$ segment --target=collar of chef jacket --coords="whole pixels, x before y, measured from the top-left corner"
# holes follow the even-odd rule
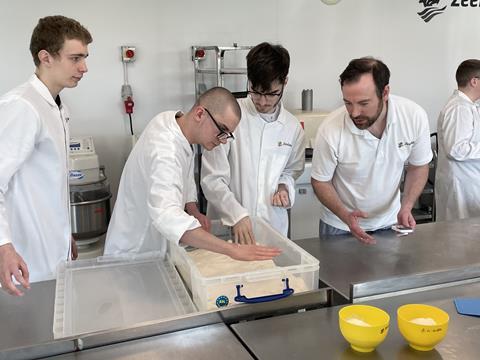
[[[456,95],[463,99],[469,103],[473,105],[474,105],[478,106],[479,104],[472,101],[465,93],[460,90],[456,89],[455,91],[454,89],[454,95]]]
[[[256,109],[254,104],[251,98],[248,98],[247,107],[249,115],[260,118],[263,123],[264,121],[261,117]],[[277,120],[271,123],[273,123],[278,122],[282,124],[286,124],[285,110],[282,101],[280,101],[278,105],[280,106],[280,111]]]
[[[32,85],[44,99],[48,102],[51,107],[60,108],[61,110],[62,106],[59,94],[58,97],[58,105],[56,101],[52,96],[49,90],[45,84],[38,78],[36,74],[33,74],[29,81]]]

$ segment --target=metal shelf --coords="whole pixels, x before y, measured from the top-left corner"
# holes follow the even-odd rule
[[[246,52],[253,48],[253,46],[238,46],[235,42],[232,46],[204,46],[196,45],[191,47],[192,53],[192,60],[194,64],[195,100],[205,91],[214,86],[229,87],[225,85],[225,76],[231,75],[234,76],[247,76],[247,68],[231,67],[225,67],[225,54],[229,52],[233,55],[242,52],[246,55]],[[202,151],[201,146],[197,145],[196,148],[195,173],[194,175],[197,186],[199,209],[204,213],[206,212],[206,200],[200,186],[201,155]],[[233,91],[233,89],[229,89],[236,98],[247,97],[246,86],[240,91]],[[207,82],[204,80],[214,80]],[[202,77],[202,81],[198,80]]]
[[[220,74],[223,75],[246,75],[247,73],[247,69],[243,68],[226,68],[220,70]],[[198,73],[211,74],[218,74],[218,70],[216,69],[199,69],[195,71]]]
[[[198,79],[198,75],[201,74],[211,75],[215,76],[214,86],[220,86],[225,87],[224,75],[247,75],[247,68],[229,67],[225,67],[225,54],[228,52],[248,51],[254,46],[239,46],[235,43],[231,46],[204,46],[196,45],[191,47],[192,51],[192,60],[194,64],[195,90],[195,95],[196,99],[205,91],[207,90],[207,86],[203,83],[199,83]],[[213,59],[215,60],[213,66],[210,60],[210,67],[206,67],[203,63],[208,59]]]

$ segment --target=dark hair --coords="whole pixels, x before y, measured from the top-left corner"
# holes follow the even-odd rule
[[[290,57],[288,52],[282,45],[274,45],[264,42],[251,49],[247,55],[247,75],[253,89],[263,91],[269,91],[272,83],[277,80],[282,84],[286,81],[288,74],[290,62]]]
[[[41,50],[45,50],[54,56],[58,55],[66,40],[70,40],[74,39],[79,40],[84,44],[88,44],[92,42],[92,37],[88,30],[77,21],[73,19],[58,15],[56,16],[48,16],[40,19],[33,31],[30,43],[30,50],[35,64],[37,67],[40,63],[38,56],[38,54]]]
[[[470,59],[462,62],[457,69],[456,74],[456,79],[458,87],[465,87],[469,82],[472,78],[480,76],[480,60],[476,59]]]
[[[350,83],[358,81],[363,74],[371,73],[376,87],[377,96],[381,99],[384,88],[389,84],[390,72],[387,66],[381,61],[372,57],[365,57],[351,60],[345,70],[340,74],[340,83],[342,87],[346,83]]]

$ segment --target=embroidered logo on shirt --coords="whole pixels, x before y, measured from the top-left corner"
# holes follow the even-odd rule
[[[398,144],[398,148],[400,148],[404,146],[409,146],[414,144],[416,142],[412,141],[410,142],[399,142]]]
[[[287,146],[292,147],[292,144],[281,141],[279,141],[278,144],[279,147],[283,146]]]

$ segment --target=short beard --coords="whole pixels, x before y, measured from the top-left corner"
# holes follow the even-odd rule
[[[358,116],[354,118],[352,116],[351,118],[354,124],[358,129],[363,130],[367,129],[373,125],[378,119],[383,110],[383,105],[384,107],[383,100],[383,96],[380,100],[380,103],[378,107],[377,113],[372,117],[362,116]],[[357,125],[354,120],[367,120],[367,123],[364,125]]]

